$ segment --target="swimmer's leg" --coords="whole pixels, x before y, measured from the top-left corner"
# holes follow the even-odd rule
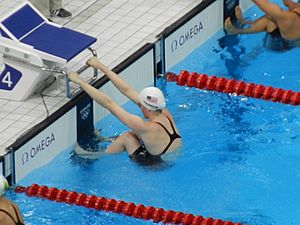
[[[229,17],[225,20],[225,22],[224,27],[228,34],[232,35],[239,34],[249,34],[263,32],[263,31],[272,32],[277,26],[268,16],[264,16],[252,22],[250,26],[247,28],[238,28],[233,25]]]
[[[228,17],[225,21],[224,25],[225,31],[226,29],[227,34],[232,35],[240,34],[241,29],[236,28],[232,23],[230,17]]]
[[[241,25],[249,24],[252,22],[249,20],[245,19],[242,13],[241,9],[239,5],[238,4],[235,8],[235,15],[237,19],[238,24]]]
[[[118,153],[122,152],[126,150],[127,151],[129,155],[133,154],[135,150],[139,148],[140,144],[141,145],[137,136],[134,132],[130,131],[124,133],[123,134],[116,138],[116,140],[112,142],[112,143],[105,151],[105,153],[111,154]]]

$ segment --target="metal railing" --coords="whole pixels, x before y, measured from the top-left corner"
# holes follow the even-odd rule
[[[10,55],[3,55],[4,58],[28,65],[38,68],[43,71],[45,71],[53,73],[61,74],[64,76],[66,85],[66,96],[71,99],[75,97],[80,91],[81,89],[80,87],[71,92],[70,81],[67,75],[67,71],[58,67],[54,68],[50,68],[42,66],[43,67],[35,65],[25,60],[20,59],[12,56]],[[98,75],[98,70],[96,69],[94,69],[93,77],[86,82],[91,83],[97,79]],[[84,66],[77,70],[76,73],[80,74],[79,75],[91,67],[87,65],[84,65]],[[89,49],[94,57],[97,57],[97,53],[96,50],[90,47],[87,49]]]

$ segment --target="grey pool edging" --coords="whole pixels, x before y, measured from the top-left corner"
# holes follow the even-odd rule
[[[195,16],[206,8],[211,4],[218,0],[203,0],[199,5],[195,6],[192,10],[176,21],[171,25],[167,27],[160,33],[155,37],[159,38],[162,37],[166,38],[174,32],[179,28],[183,26],[186,22],[190,20]]]

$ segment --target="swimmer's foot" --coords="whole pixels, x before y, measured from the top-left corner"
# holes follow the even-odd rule
[[[81,147],[80,147],[78,143],[76,143],[73,149],[73,153],[79,157],[85,159],[97,159],[102,155],[104,154],[103,151],[93,151],[84,149]]]
[[[238,34],[239,33],[237,28],[232,24],[230,17],[228,17],[225,21],[224,25],[225,31],[226,29],[227,34],[232,35]]]
[[[97,140],[101,142],[112,142],[116,140],[119,136],[120,135],[114,135],[116,136],[104,137],[99,137]]]
[[[94,132],[94,136],[96,141],[103,142],[112,142],[118,137],[120,136],[118,135],[111,136],[109,137],[105,137],[101,136],[101,130],[99,130],[95,129]]]
[[[238,24],[241,26],[245,24],[249,24],[250,22],[250,21],[245,19],[242,13],[240,6],[239,5],[235,7],[235,15],[237,19]]]

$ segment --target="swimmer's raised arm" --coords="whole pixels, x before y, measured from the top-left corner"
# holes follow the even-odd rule
[[[98,103],[108,110],[115,116],[123,123],[128,127],[137,132],[142,132],[145,128],[145,123],[143,119],[126,111],[108,96],[104,93],[97,89],[80,78],[76,72],[69,72],[68,74],[68,78],[72,81],[76,83],[93,99]]]
[[[138,92],[137,92],[129,85],[123,80],[117,74],[111,70],[105,65],[101,62],[95,57],[91,57],[86,63],[94,68],[99,69],[106,74],[109,79],[111,80],[114,85],[120,92],[126,96],[136,104],[138,104]]]

